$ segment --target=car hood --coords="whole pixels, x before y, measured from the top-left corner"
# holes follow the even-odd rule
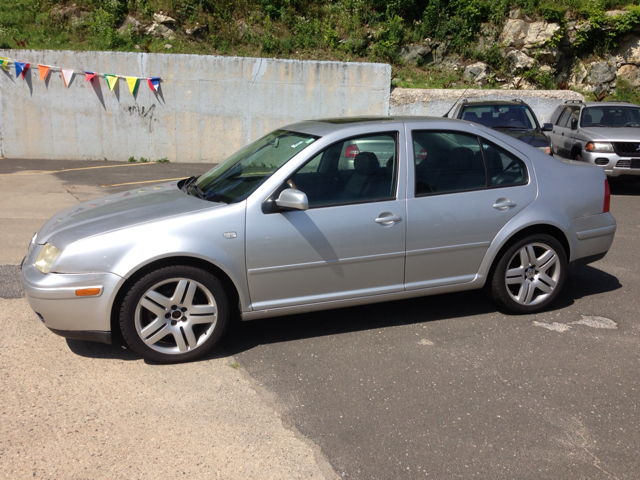
[[[214,203],[191,196],[183,192],[177,186],[175,182],[126,191],[82,203],[63,211],[51,218],[39,231],[36,240],[38,244],[50,243],[61,250],[79,239],[139,224],[150,222],[169,217],[211,208],[215,208],[225,205],[220,203]]]
[[[640,142],[640,127],[622,127],[618,128],[610,127],[590,127],[588,128],[581,128],[581,133],[589,137],[593,140],[603,140],[617,142]]]
[[[522,141],[532,146],[537,147],[543,147],[549,145],[547,138],[541,131],[535,130],[520,130],[505,128],[496,127],[492,129],[500,132]]]

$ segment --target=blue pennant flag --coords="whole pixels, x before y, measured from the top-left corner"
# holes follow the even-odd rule
[[[21,74],[24,79],[24,74],[27,69],[28,69],[30,64],[25,62],[17,62],[16,60],[15,65],[16,73],[16,77]]]
[[[160,85],[161,77],[148,77],[147,80],[148,80],[148,84],[151,90],[155,92],[157,91]]]

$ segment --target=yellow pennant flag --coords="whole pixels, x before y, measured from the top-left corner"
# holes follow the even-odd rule
[[[50,67],[45,65],[42,65],[38,64],[39,73],[40,75],[41,81],[44,81],[48,75],[50,71]]]
[[[6,70],[8,71],[8,67],[9,59],[5,57],[0,57],[0,66]]]
[[[110,74],[104,74],[104,76],[108,84],[110,91],[114,91],[113,90],[118,80],[118,76]]]
[[[139,80],[141,80],[137,77],[125,77],[127,83],[131,94],[135,97],[137,93],[137,91],[139,84]]]

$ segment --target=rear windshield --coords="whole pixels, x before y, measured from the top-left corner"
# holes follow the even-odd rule
[[[464,108],[461,119],[478,123],[491,128],[508,128],[531,129],[537,129],[538,125],[534,115],[530,108],[525,105],[469,105]]]

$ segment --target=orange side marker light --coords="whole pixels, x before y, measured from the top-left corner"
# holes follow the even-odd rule
[[[76,296],[94,296],[99,294],[101,290],[100,288],[87,288],[83,289],[77,289],[75,292]]]

